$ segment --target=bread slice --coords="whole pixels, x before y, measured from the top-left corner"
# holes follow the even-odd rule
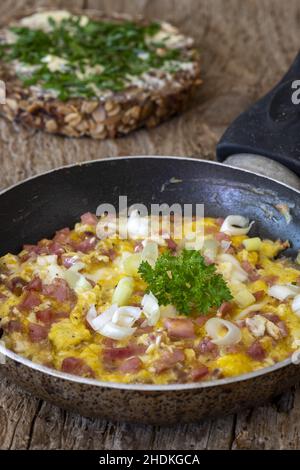
[[[4,60],[2,55],[0,62],[0,71],[2,80],[6,82],[6,104],[1,107],[1,113],[10,120],[52,133],[74,137],[87,136],[98,139],[113,138],[127,134],[131,131],[143,126],[153,127],[185,107],[189,99],[201,82],[199,75],[199,57],[194,47],[192,39],[180,34],[178,30],[166,22],[158,22],[160,30],[153,40],[160,47],[163,33],[163,45],[162,54],[171,49],[179,49],[180,58],[176,62],[176,67],[172,71],[161,68],[152,68],[141,75],[136,75],[119,90],[96,90],[95,96],[87,97],[74,94],[65,100],[60,99],[56,91],[43,89],[43,84],[25,85],[20,76],[20,61]],[[141,18],[135,19],[126,15],[108,15],[90,10],[76,10],[60,12],[48,9],[44,11],[27,11],[25,15],[17,17],[11,24],[0,30],[0,43],[4,44],[12,41],[11,26],[27,26],[30,22],[30,29],[39,29],[41,21],[45,22],[43,17],[35,15],[45,15],[53,17],[57,22],[60,17],[69,14],[83,16],[87,22],[86,17],[96,21],[108,22],[121,24],[130,21],[138,25],[147,25],[151,23]]]

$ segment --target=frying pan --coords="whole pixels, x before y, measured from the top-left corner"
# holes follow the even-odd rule
[[[298,112],[290,103],[288,91],[293,80],[300,70],[300,60],[298,55],[290,70],[274,89],[234,122],[225,133],[217,147],[217,158],[232,167],[219,163],[176,157],[127,157],[95,161],[64,167],[27,180],[0,193],[0,219],[2,223],[0,234],[0,255],[10,252],[18,253],[23,244],[34,243],[45,237],[52,237],[56,230],[66,226],[73,226],[83,212],[95,212],[98,205],[105,202],[117,207],[119,195],[128,195],[128,205],[141,202],[149,207],[153,203],[205,204],[205,214],[214,217],[224,217],[230,214],[242,214],[256,221],[252,234],[265,238],[289,240],[291,244],[288,254],[294,257],[300,248],[300,186],[298,177],[283,164],[300,174],[300,146],[297,141],[299,133],[296,129],[300,121],[294,119]],[[7,361],[0,368],[0,373],[39,397],[67,409],[74,410],[89,417],[98,416],[107,419],[162,424],[196,421],[215,415],[235,412],[244,407],[259,404],[299,381],[300,365],[293,364],[289,358],[268,368],[235,377],[200,383],[163,385],[126,384],[103,382],[63,373],[29,361],[0,345],[0,351]],[[289,224],[276,208],[276,204],[287,204],[293,218]],[[272,178],[257,174],[262,173]]]
[[[119,195],[128,195],[128,205],[141,201],[149,207],[151,203],[205,203],[205,214],[215,217],[236,213],[244,215],[257,222],[252,233],[262,237],[288,239],[293,243],[289,254],[294,255],[300,247],[300,192],[288,186],[262,176],[243,170],[231,168],[222,164],[193,159],[170,157],[126,157],[89,162],[61,168],[33,178],[0,193],[0,214],[2,225],[0,236],[0,255],[10,252],[17,253],[23,244],[36,242],[46,236],[52,236],[57,229],[72,225],[86,211],[95,211],[99,203],[106,202],[117,206]],[[1,373],[34,394],[65,408],[74,410],[85,416],[100,416],[107,419],[144,422],[157,424],[187,422],[222,413],[234,412],[243,407],[260,403],[298,381],[300,366],[295,365],[288,359],[271,367],[237,377],[195,384],[153,385],[111,383],[76,377],[36,364],[2,347],[0,351],[6,355],[6,363],[0,367]],[[289,225],[275,207],[279,203],[289,204],[293,218]]]

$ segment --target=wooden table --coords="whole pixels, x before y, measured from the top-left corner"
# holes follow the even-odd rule
[[[273,85],[285,71],[298,50],[300,19],[300,4],[298,0],[186,0],[73,0],[48,2],[52,6],[65,7],[76,4],[81,7],[97,8],[109,11],[122,11],[170,20],[195,37],[202,52],[204,84],[198,98],[186,113],[150,131],[141,130],[123,139],[100,142],[87,139],[66,139],[26,130],[0,120],[0,158],[1,163],[0,184],[2,188],[37,173],[72,162],[124,155],[178,155],[195,156],[206,159],[214,159],[214,147],[223,131],[233,118]],[[115,424],[98,420],[86,419],[58,408],[27,394],[4,379],[0,383],[0,449],[213,449],[300,448],[300,389],[293,389],[266,406],[216,420],[170,428],[125,424]],[[3,21],[14,12],[12,8],[22,8],[35,5],[42,6],[47,2],[18,0],[14,2],[3,0],[0,4],[0,17]]]

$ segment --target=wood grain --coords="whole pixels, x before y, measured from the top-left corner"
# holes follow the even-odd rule
[[[204,84],[190,110],[155,129],[148,131],[142,130],[120,140],[100,142],[83,139],[75,140],[52,136],[27,130],[0,120],[0,189],[24,178],[68,163],[112,156],[131,155],[185,155],[214,160],[216,142],[233,118],[276,83],[291,62],[298,49],[300,18],[300,4],[298,0],[207,0],[186,0],[182,2],[174,0],[96,0],[43,1],[3,0],[0,4],[0,17],[2,23],[19,8],[48,5],[60,7],[67,7],[72,4],[80,7],[142,14],[152,18],[162,18],[174,22],[185,32],[194,36],[202,54]],[[165,428],[127,424],[119,424],[87,419],[64,411],[25,393],[5,380],[0,380],[0,449],[9,449],[227,449],[286,448],[295,449],[300,447],[300,388],[294,389],[265,406],[223,418],[198,424]]]

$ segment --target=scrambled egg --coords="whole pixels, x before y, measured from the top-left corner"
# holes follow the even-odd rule
[[[60,231],[52,240],[42,240],[37,246],[28,246],[17,256],[8,254],[0,258],[0,324],[7,347],[32,360],[66,372],[107,381],[130,383],[135,382],[160,384],[206,380],[239,375],[268,366],[289,357],[300,345],[300,319],[293,309],[292,302],[295,295],[282,300],[270,295],[270,286],[294,286],[296,294],[299,286],[300,272],[293,263],[283,258],[274,259],[288,245],[280,241],[262,240],[257,250],[247,250],[242,243],[250,238],[246,235],[220,236],[220,221],[210,218],[191,222],[189,229],[204,230],[205,240],[213,240],[215,252],[213,261],[225,279],[233,296],[232,301],[218,309],[212,309],[206,318],[198,310],[190,317],[186,317],[171,306],[160,308],[160,317],[154,325],[143,312],[133,326],[133,333],[117,339],[91,327],[91,319],[107,312],[113,303],[120,280],[131,277],[130,292],[125,305],[142,310],[142,304],[147,285],[139,275],[135,265],[145,246],[140,240],[111,238],[100,240],[96,237],[96,227],[91,216],[88,222],[77,223],[73,230]],[[208,336],[206,322],[211,318],[224,319],[241,332],[237,344],[224,344],[219,339],[226,336],[226,329],[216,338]],[[163,240],[157,240],[158,255],[169,249],[180,251],[183,245],[182,240],[174,240],[169,244]],[[121,332],[128,327],[128,316],[115,323]],[[182,320],[182,330],[178,331],[175,319]],[[213,254],[202,252],[207,259]]]
[[[253,368],[253,362],[246,354],[242,353],[237,353],[235,354],[227,354],[219,358],[216,362],[216,366],[222,370],[225,377],[239,375],[250,372]]]
[[[54,348],[57,351],[74,348],[74,347],[83,342],[87,341],[91,339],[91,334],[85,326],[81,324],[74,325],[70,320],[66,319],[54,324],[53,324],[48,335],[49,340],[51,341]]]

